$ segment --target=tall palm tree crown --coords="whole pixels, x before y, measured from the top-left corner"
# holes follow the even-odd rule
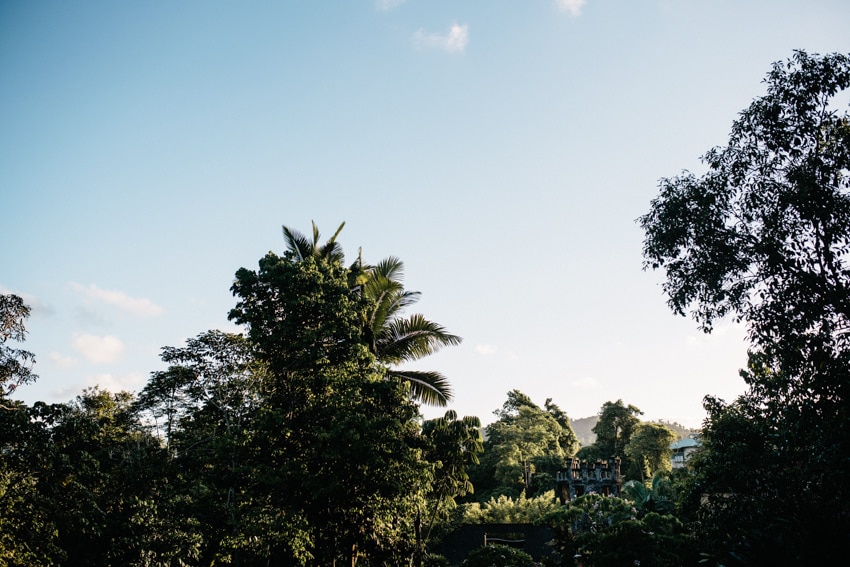
[[[342,262],[344,255],[341,245],[335,240],[345,225],[343,221],[333,235],[324,245],[320,246],[318,243],[320,235],[316,222],[312,221],[312,232],[313,238],[311,242],[307,237],[298,231],[285,226],[282,227],[284,237],[288,250],[293,253],[298,260],[303,260],[310,256],[327,260],[331,262]]]
[[[405,318],[400,315],[403,310],[417,301],[422,294],[405,290],[402,283],[403,263],[397,257],[388,257],[374,266],[365,268],[366,279],[361,292],[371,300],[372,308],[367,314],[364,323],[365,335],[370,349],[379,361],[391,367],[419,359],[434,353],[444,346],[461,344],[461,338],[446,331],[444,327],[427,319],[422,314],[415,314]],[[387,375],[403,380],[409,384],[413,398],[430,405],[445,406],[451,398],[451,389],[447,379],[440,372],[405,370],[388,368]]]
[[[447,332],[444,327],[427,319],[421,314],[402,317],[403,310],[418,301],[420,293],[405,290],[402,282],[403,274],[403,262],[395,257],[388,257],[374,266],[364,265],[360,258],[351,267],[351,285],[369,300],[371,307],[363,316],[363,336],[369,349],[379,362],[387,366],[386,377],[401,380],[409,385],[411,398],[428,405],[446,406],[453,396],[447,377],[435,371],[400,370],[394,367],[404,363],[417,360],[434,353],[444,346],[461,344],[462,338]],[[283,232],[288,251],[300,260],[312,257],[340,263],[344,260],[343,247],[335,240],[346,223],[341,224],[331,238],[323,245],[319,245],[319,231],[314,221],[312,241],[299,232],[284,226]]]

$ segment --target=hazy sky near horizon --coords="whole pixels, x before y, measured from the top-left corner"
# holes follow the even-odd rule
[[[313,219],[326,237],[344,220],[340,241],[352,261],[360,248],[367,263],[395,254],[406,263],[405,285],[424,294],[415,309],[465,339],[416,366],[446,373],[455,388],[454,410],[490,422],[512,388],[520,389],[541,405],[549,396],[573,418],[593,415],[606,400],[622,399],[643,409],[646,417],[699,426],[706,393],[731,400],[745,388],[737,372],[746,360],[745,330],[727,322],[705,337],[691,320],[672,315],[660,290],[662,274],[642,271],[642,233],[635,220],[647,211],[661,177],[702,170],[699,157],[712,146],[725,144],[732,120],[765,89],[762,81],[772,64],[801,48],[811,53],[850,52],[850,3],[839,0],[614,1],[610,0],[350,0],[330,2],[173,2],[0,2],[0,207],[4,238],[0,266],[0,291],[21,294],[34,307],[25,348],[36,353],[39,381],[15,392],[20,400],[65,402],[90,386],[139,391],[152,371],[164,369],[158,351],[212,328],[239,331],[227,319],[235,270],[254,267],[267,251],[283,252],[282,224],[308,233]],[[425,407],[428,418],[443,412]]]

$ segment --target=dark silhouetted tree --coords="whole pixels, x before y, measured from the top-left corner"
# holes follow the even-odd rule
[[[811,55],[799,50],[788,61],[776,62],[765,80],[767,91],[737,117],[726,146],[713,148],[703,158],[708,171],[700,176],[688,173],[661,181],[659,194],[639,222],[645,231],[644,252],[646,268],[665,270],[664,289],[673,312],[691,314],[705,331],[726,315],[745,324],[752,344],[748,368],[741,372],[749,391],[732,405],[708,398],[703,457],[697,460],[698,487],[710,502],[699,509],[706,517],[700,531],[719,561],[746,560],[777,564],[826,564],[844,561],[834,545],[850,532],[850,406],[850,257],[850,114],[844,106],[850,82],[850,57],[842,54]],[[730,436],[733,428],[752,441],[751,455],[757,455],[758,464],[744,457],[741,444]],[[724,512],[733,510],[743,512],[737,520]]]

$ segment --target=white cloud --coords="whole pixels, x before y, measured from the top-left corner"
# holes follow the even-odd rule
[[[56,352],[49,353],[49,358],[58,368],[63,369],[67,369],[72,367],[77,363],[76,359],[61,354]]]
[[[586,390],[594,390],[600,387],[600,384],[596,378],[590,376],[586,376],[572,381],[571,380],[570,385],[579,389]]]
[[[429,33],[421,29],[416,32],[413,36],[413,42],[416,47],[422,49],[437,49],[452,53],[463,52],[468,42],[469,37],[467,25],[459,25],[455,23],[451,27],[447,34]]]
[[[585,4],[586,4],[586,0],[556,0],[556,3],[560,11],[568,13],[573,17],[577,17],[581,15],[581,11]]]
[[[388,11],[393,9],[403,4],[407,0],[375,0],[375,7],[379,10],[384,11]]]
[[[112,305],[141,317],[152,317],[160,315],[165,311],[162,308],[146,298],[133,298],[120,291],[103,290],[92,284],[85,286],[72,282],[71,287],[77,292],[90,299],[103,302]]]
[[[125,346],[118,338],[111,336],[98,336],[86,334],[75,335],[73,342],[73,347],[90,361],[96,364],[115,362],[121,358],[125,350]]]
[[[496,354],[498,350],[495,346],[487,344],[477,344],[475,348],[476,353],[486,356]]]
[[[124,375],[115,375],[107,373],[99,374],[86,378],[86,387],[92,387],[96,386],[103,390],[115,393],[122,391],[133,391],[141,389],[144,386],[146,378],[145,374],[136,372]]]

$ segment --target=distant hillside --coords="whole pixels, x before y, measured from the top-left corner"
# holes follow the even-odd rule
[[[573,420],[571,422],[573,429],[577,436],[581,446],[591,445],[595,440],[595,435],[592,431],[596,424],[599,416],[597,415]]]
[[[676,434],[678,439],[682,439],[686,437],[691,434],[698,433],[699,431],[698,429],[694,429],[688,428],[676,422],[671,422],[664,420],[656,420],[652,423],[658,423],[666,426],[670,429]]]
[[[598,420],[599,415],[570,420],[572,425],[581,446],[591,445],[595,440],[595,435],[592,430],[595,426]],[[651,422],[664,425],[673,431],[679,440],[686,437],[690,434],[698,431],[688,428],[676,422],[671,422],[664,420],[658,420]]]

